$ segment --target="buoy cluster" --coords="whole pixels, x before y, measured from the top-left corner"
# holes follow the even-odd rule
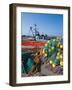
[[[60,39],[50,39],[52,40],[48,40],[45,45],[43,49],[43,52],[44,56],[48,58],[47,61],[50,65],[54,68],[59,65],[59,66],[63,67],[63,44]]]

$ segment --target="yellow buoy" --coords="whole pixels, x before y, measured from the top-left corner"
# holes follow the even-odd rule
[[[54,69],[56,65],[54,64],[52,64],[52,66]]]
[[[44,45],[47,46],[47,43]]]
[[[60,52],[58,52],[57,55],[58,57],[60,54]]]
[[[63,61],[60,61],[60,65],[63,66]]]
[[[59,56],[56,56],[56,59],[59,59]]]
[[[45,53],[44,55],[46,58],[47,54],[47,53]]]
[[[43,48],[43,53],[44,55],[45,51]]]
[[[60,45],[61,50],[63,47],[63,45]]]
[[[50,64],[52,64],[52,60],[50,60]]]
[[[60,58],[61,60],[63,57],[61,53]]]

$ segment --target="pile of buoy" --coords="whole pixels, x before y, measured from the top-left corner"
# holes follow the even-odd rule
[[[63,67],[63,43],[58,39],[50,39],[52,40],[48,40],[43,49],[43,52],[44,56],[48,58],[48,61],[52,66],[54,68],[58,65],[62,67]]]

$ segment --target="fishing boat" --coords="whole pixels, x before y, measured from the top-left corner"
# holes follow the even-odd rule
[[[34,30],[33,27],[30,26],[30,31],[32,34],[32,36],[27,35],[29,36],[25,35],[22,36],[22,41],[21,45],[22,47],[22,51],[26,52],[24,51],[28,52],[32,52],[37,50],[38,49],[43,48],[47,40],[44,38],[44,35],[40,35],[39,31],[37,29],[37,25],[35,23],[34,27],[35,26]]]

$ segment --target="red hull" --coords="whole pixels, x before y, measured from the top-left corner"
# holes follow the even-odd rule
[[[23,41],[22,44],[22,46],[38,46],[36,47],[40,46],[38,47],[43,46],[45,45],[45,42],[39,41]]]

